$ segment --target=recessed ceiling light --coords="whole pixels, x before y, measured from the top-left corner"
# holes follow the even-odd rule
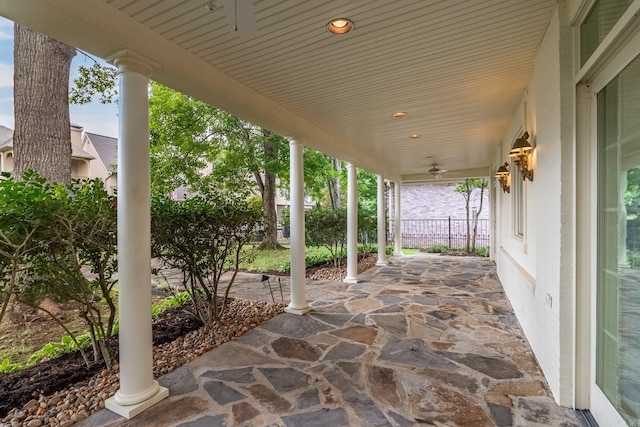
[[[346,18],[338,18],[331,21],[327,24],[327,28],[330,33],[335,34],[345,34],[351,31],[354,27],[353,22]]]
[[[414,134],[410,135],[410,138],[412,139],[416,139],[420,137],[420,135],[418,134]]]
[[[400,118],[405,117],[407,113],[402,111],[397,111],[399,112],[394,112],[392,115],[392,117],[396,118]]]

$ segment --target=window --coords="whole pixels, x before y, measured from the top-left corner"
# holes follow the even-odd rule
[[[597,95],[598,125],[598,248],[596,358],[596,383],[624,419],[629,423],[636,422],[640,417],[640,378],[640,341],[637,334],[640,329],[640,218],[640,124],[638,120],[640,110],[640,56],[634,60]]]
[[[525,221],[525,208],[524,185],[524,181],[520,172],[516,164],[512,161],[510,166],[511,176],[511,190],[513,194],[513,234],[519,237],[524,237]]]
[[[596,0],[593,5],[586,18],[580,27],[580,57],[581,65],[584,65],[620,18],[631,4],[633,0]]]

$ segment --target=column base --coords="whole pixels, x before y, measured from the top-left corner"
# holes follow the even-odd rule
[[[309,306],[300,309],[296,308],[292,308],[288,306],[283,310],[287,313],[298,315],[303,315],[311,311],[313,309]]]
[[[115,397],[111,397],[105,401],[105,407],[115,413],[125,418],[130,419],[134,417],[169,396],[169,390],[165,387],[159,386],[158,392],[147,400],[133,405],[122,405],[115,402]]]
[[[343,281],[345,283],[353,284],[358,283],[358,278],[356,277],[350,277],[348,276],[344,278]]]
[[[387,262],[385,261],[380,261],[376,262],[375,266],[380,267],[382,267],[387,266]]]
[[[403,252],[401,251],[397,251],[399,252],[394,252],[393,255],[396,256],[402,256],[403,254]]]

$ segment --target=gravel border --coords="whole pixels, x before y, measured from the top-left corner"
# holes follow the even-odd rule
[[[220,320],[211,328],[201,328],[171,342],[155,346],[153,350],[154,365],[153,369],[154,377],[157,378],[172,371],[193,360],[215,347],[242,335],[251,329],[283,312],[284,305],[258,301],[240,300],[236,299],[231,302]],[[119,368],[116,364],[111,371],[104,370],[91,378],[48,396],[42,396],[27,403],[21,408],[13,409],[0,423],[0,427],[29,427],[52,426],[68,427],[103,408],[105,400],[114,395],[119,387]]]

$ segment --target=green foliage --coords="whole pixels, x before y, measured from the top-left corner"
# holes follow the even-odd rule
[[[451,248],[446,245],[436,244],[424,249],[424,252],[431,253],[437,253],[449,255],[460,256],[478,256],[485,257],[489,256],[489,248],[485,247],[479,247],[472,251],[466,251],[465,249]]]
[[[330,251],[334,266],[339,268],[342,253],[346,243],[347,225],[347,213],[345,208],[336,209],[317,206],[305,212],[305,234],[307,244],[311,246],[324,246]]]
[[[432,253],[448,253],[450,249],[448,246],[444,245],[436,244],[437,245],[432,245],[425,249],[425,252]]]
[[[196,191],[201,185],[205,185],[213,179],[207,168],[208,164],[215,163],[222,154],[217,119],[219,112],[216,108],[162,85],[157,83],[152,83],[149,101],[149,119],[151,147],[151,186],[152,194],[162,196],[170,194],[175,188],[182,187]]]
[[[0,364],[0,373],[10,373],[18,371],[24,368],[22,365],[18,363],[11,363],[9,359],[5,357]]]
[[[46,298],[60,302],[72,302],[90,330],[95,361],[102,357],[109,367],[113,356],[108,343],[115,321],[115,306],[111,293],[115,282],[112,278],[116,268],[116,214],[113,200],[106,192],[101,181],[75,181],[68,185],[44,183],[44,179],[29,171],[22,181],[14,181],[6,175],[0,182],[0,201],[5,201],[0,208],[0,235],[4,250],[0,250],[0,263],[4,273],[1,286],[2,290],[3,309],[12,300],[44,312],[68,332],[72,341],[77,340],[68,330],[63,322],[39,304]],[[83,351],[85,362],[89,365],[89,361]],[[87,269],[92,275],[84,275]]]
[[[50,342],[46,344],[39,350],[33,353],[25,364],[15,363],[11,363],[6,357],[0,364],[0,373],[9,373],[21,370],[33,365],[43,359],[52,359],[60,356],[63,354],[73,352],[79,349],[85,348],[92,344],[92,339],[90,333],[85,333],[73,338],[68,335],[63,336],[60,342]],[[169,309],[182,307],[190,302],[190,298],[188,292],[178,292],[173,295],[157,303],[152,306],[152,318],[156,318]],[[116,322],[112,330],[114,334],[118,332],[118,323]]]
[[[638,215],[638,211],[640,203],[640,168],[632,168],[627,171],[627,184],[624,195],[624,199],[625,205],[627,209],[628,214],[634,215]]]
[[[46,344],[39,350],[32,354],[26,365],[29,366],[34,364],[40,360],[45,359],[53,359],[63,354],[73,352],[79,348],[71,337],[67,335],[62,337],[61,342],[51,342]]]
[[[477,215],[479,216],[482,210],[484,197],[484,192],[488,187],[489,183],[486,179],[470,178],[471,179],[466,179],[454,188],[454,192],[460,193],[465,198],[466,222],[467,231],[466,236],[466,243],[465,248],[467,252],[474,252],[477,233],[477,222],[475,222],[472,233],[471,228],[470,205],[473,193],[477,190],[480,190],[479,198],[480,200]]]
[[[113,67],[105,65],[96,62],[90,67],[81,65],[78,70],[80,76],[73,80],[74,86],[70,88],[70,103],[80,105],[90,103],[97,95],[102,104],[116,103],[118,94],[117,87],[117,70]]]
[[[189,295],[193,312],[205,325],[210,326],[217,320],[226,307],[227,297],[242,260],[250,254],[242,250],[243,246],[247,245],[256,229],[261,226],[262,218],[261,212],[245,198],[233,193],[219,191],[210,187],[201,189],[200,195],[181,202],[176,202],[165,197],[154,197],[151,204],[152,219],[151,223],[152,247],[152,254],[160,259],[165,267],[179,269],[182,273],[182,283]],[[234,272],[219,305],[218,290],[222,274],[228,271]]]
[[[633,251],[629,251],[627,257],[627,261],[630,267],[634,267],[635,268],[640,267],[640,253],[638,252]]]
[[[314,150],[307,147],[303,150],[304,174],[304,181],[305,191],[307,195],[311,196],[314,201],[326,207],[331,207],[329,191],[328,187],[330,180],[340,177],[340,172],[334,169],[331,158],[323,153]]]
[[[313,253],[307,253],[305,256],[305,267],[311,267],[324,264],[330,262],[334,262],[334,257],[331,252],[317,252]],[[291,264],[290,260],[286,260],[276,269],[280,272],[288,272],[291,268]],[[339,255],[342,257],[344,254]]]
[[[177,292],[171,296],[157,303],[152,306],[152,318],[156,318],[169,309],[181,307],[189,303],[190,301],[190,297],[188,292]]]
[[[43,243],[49,239],[52,229],[47,225],[52,221],[53,187],[41,177],[31,171],[26,171],[21,181],[14,181],[9,173],[0,174],[0,323],[4,317],[7,308],[16,295],[16,291],[22,287],[32,268],[32,257],[36,256],[43,251]]]
[[[476,247],[474,253],[475,251],[475,255],[483,257],[488,257],[490,254],[489,248],[485,247]]]

